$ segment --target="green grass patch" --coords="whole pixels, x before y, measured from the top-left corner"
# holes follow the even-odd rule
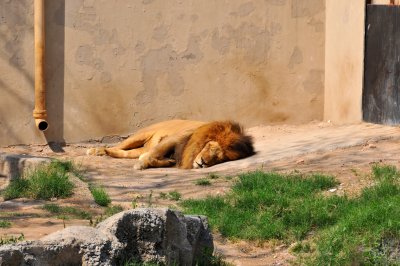
[[[75,208],[70,206],[66,206],[64,207],[57,204],[49,203],[51,204],[46,204],[41,208],[47,211],[61,219],[77,218],[78,219],[91,220],[92,216],[89,212]]]
[[[6,200],[23,197],[48,200],[52,198],[65,198],[72,195],[72,191],[74,187],[73,183],[69,179],[68,174],[73,167],[71,162],[65,162],[56,160],[47,165],[40,166],[33,170],[27,173],[24,177],[13,180],[5,190],[3,194],[4,199]]]
[[[101,206],[107,207],[111,202],[111,198],[110,197],[103,187],[93,186],[92,187],[91,185],[90,190],[95,201],[95,202]]]
[[[303,239],[314,227],[323,227],[334,223],[338,217],[334,211],[336,206],[344,200],[336,196],[326,200],[319,192],[331,188],[337,184],[333,177],[318,175],[305,178],[299,175],[284,176],[273,173],[264,173],[259,171],[239,176],[239,181],[233,186],[232,191],[227,196],[211,197],[201,200],[184,200],[183,205],[187,212],[208,215],[211,224],[226,237],[255,240],[277,239],[286,240]]]
[[[10,222],[6,220],[0,220],[0,228],[7,228],[11,227],[11,222]]]
[[[177,201],[179,201],[182,197],[181,193],[177,191],[172,191],[168,193],[168,197],[172,200]]]
[[[240,175],[234,185],[230,193],[224,196],[210,197],[200,200],[187,200],[182,203],[185,212],[208,215],[210,224],[213,228],[220,231],[225,237],[231,238],[253,240],[270,240],[275,239],[289,243],[298,242],[292,247],[291,251],[303,259],[302,264],[319,265],[400,265],[400,175],[395,167],[375,165],[372,169],[375,185],[364,189],[359,197],[351,198],[336,195],[324,196],[321,192],[338,185],[334,178],[322,175],[303,176],[298,174],[282,175],[274,173],[256,172]]]
[[[28,194],[28,192],[30,188],[30,183],[28,179],[20,178],[12,180],[5,190],[4,190],[2,194],[3,194],[4,200],[8,200],[23,197]]]
[[[206,178],[203,178],[196,180],[195,184],[201,186],[210,186],[211,184],[210,180]]]
[[[381,166],[377,165],[373,167],[373,177],[377,180],[377,184],[371,187],[364,189],[360,197],[351,200],[346,210],[338,222],[338,223],[321,233],[317,241],[317,248],[316,257],[312,260],[312,264],[321,265],[344,265],[348,264],[367,265],[400,265],[400,184],[399,186],[400,176],[395,167],[391,166]]]

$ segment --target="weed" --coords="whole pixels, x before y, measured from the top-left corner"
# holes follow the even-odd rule
[[[28,217],[26,216],[33,217],[38,217],[38,214],[31,213],[27,213],[11,212],[3,212],[3,210],[0,214],[0,218],[11,217]]]
[[[198,179],[195,183],[196,185],[205,186],[210,186],[211,184],[210,180],[209,180],[206,178],[200,178],[202,179]]]
[[[152,203],[153,199],[153,190],[150,190],[149,197],[148,195],[147,203],[148,207],[152,207],[153,201]]]
[[[172,200],[177,201],[179,201],[182,197],[181,193],[177,191],[172,191],[168,193],[168,197]]]
[[[25,238],[23,234],[21,234],[21,235],[17,237],[18,236],[8,236],[0,237],[0,246],[8,244],[13,244],[24,240]]]
[[[21,197],[24,196],[24,195],[29,188],[29,180],[21,178],[16,178],[18,179],[13,179],[4,191],[3,194],[4,200],[8,200]]]
[[[163,199],[167,199],[168,195],[164,192],[160,192],[159,194],[159,198]]]
[[[111,199],[110,197],[103,187],[90,186],[90,190],[95,201],[98,204],[105,207],[109,205],[111,203]]]
[[[61,211],[61,207],[57,204],[54,204],[50,203],[51,204],[46,204],[41,208],[53,214],[59,214],[63,211]]]
[[[224,257],[220,254],[215,254],[210,257],[210,262],[204,265],[219,266],[233,266],[233,264],[226,262]],[[200,264],[198,265],[203,265],[201,264]]]
[[[53,161],[48,165],[42,165],[29,172],[22,178],[18,178],[12,181],[8,187],[5,190],[3,195],[5,200],[22,197],[27,197],[35,199],[41,199],[48,200],[51,198],[65,198],[71,195],[74,187],[73,183],[69,180],[68,171],[72,168],[71,163],[59,161]]]
[[[94,221],[91,219],[90,218],[89,224],[92,226],[96,226],[101,222],[108,218],[109,217],[114,215],[122,211],[123,211],[123,207],[120,205],[114,205],[107,207],[104,212],[104,213],[96,217],[95,217]]]
[[[51,204],[46,204],[41,208],[57,216],[58,219],[68,220],[70,217],[68,216],[72,216],[74,218],[83,219],[88,220],[92,218],[91,214],[87,212],[70,206],[62,207],[56,204],[50,203]]]
[[[104,214],[105,214],[106,217],[109,217],[114,215],[118,213],[123,211],[123,207],[120,205],[113,205],[108,207],[107,207]]]
[[[7,228],[11,227],[11,222],[4,220],[0,220],[0,228]]]
[[[165,264],[161,264],[156,262],[142,262],[135,260],[129,260],[126,262],[122,264],[125,266],[161,266]]]
[[[215,173],[209,173],[208,176],[208,178],[213,179],[218,179],[219,177],[220,176]]]
[[[233,179],[235,177],[233,176],[225,176],[225,179],[228,180],[228,181]]]
[[[132,199],[131,203],[131,207],[134,209],[138,207],[138,204],[137,199]]]
[[[376,164],[372,166],[372,170],[374,179],[379,180],[392,180],[400,177],[395,166],[387,165],[382,165]]]
[[[310,253],[312,250],[311,246],[309,242],[298,242],[294,244],[292,248],[291,246],[291,252],[298,253]]]

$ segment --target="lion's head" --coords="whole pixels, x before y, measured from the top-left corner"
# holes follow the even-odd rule
[[[203,168],[212,166],[219,163],[235,160],[250,156],[254,154],[254,150],[251,136],[244,135],[242,127],[239,124],[229,121],[216,122],[212,122],[199,127],[193,133],[187,140],[183,147],[183,150],[177,154],[178,167],[187,169],[194,168]]]

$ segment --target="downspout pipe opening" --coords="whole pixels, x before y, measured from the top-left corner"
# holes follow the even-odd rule
[[[45,110],[36,110],[36,108],[33,112],[33,115],[37,129],[41,131],[45,131],[47,130],[49,125],[48,126],[47,117],[47,111]]]
[[[46,131],[48,128],[48,122],[46,120],[42,119],[36,119],[35,121],[37,128],[41,131]]]

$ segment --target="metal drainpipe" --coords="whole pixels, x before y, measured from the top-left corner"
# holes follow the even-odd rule
[[[45,27],[44,4],[44,0],[34,0],[34,31],[35,53],[35,107],[33,112],[33,116],[35,120],[36,125],[39,130],[44,131],[48,128],[46,105],[45,82],[44,64],[45,60]]]

